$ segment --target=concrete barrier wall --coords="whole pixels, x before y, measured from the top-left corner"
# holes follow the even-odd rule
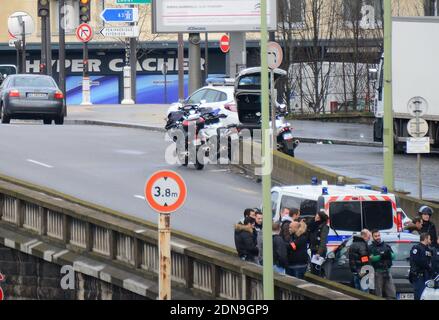
[[[72,265],[75,271],[88,276],[94,277],[145,297],[153,299],[157,297],[158,285],[157,281],[158,267],[158,235],[156,229],[146,222],[135,222],[115,212],[107,212],[103,209],[88,203],[74,203],[42,192],[36,186],[26,187],[23,182],[12,183],[0,180],[0,244],[59,265]],[[232,254],[210,248],[211,244],[206,242],[203,247],[200,238],[194,244],[188,235],[178,236],[174,235],[171,241],[173,299],[192,299],[196,297],[207,299],[262,299],[262,270],[260,266],[242,261]],[[286,276],[275,275],[275,290],[277,299],[347,300],[358,299],[369,299],[357,293],[348,294],[316,284]]]

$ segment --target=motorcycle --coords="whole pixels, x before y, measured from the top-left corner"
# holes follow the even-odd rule
[[[421,296],[421,300],[439,300],[439,275],[434,279],[430,280],[426,282],[426,287],[423,292]]]
[[[214,111],[210,108],[200,108],[199,105],[183,105],[178,111],[172,112],[168,115],[168,121],[165,127],[169,135],[177,144],[177,155],[180,162],[183,166],[188,166],[189,162],[192,162],[197,170],[203,170],[205,163],[205,157],[209,150],[206,144],[209,139],[206,135],[205,127],[213,124],[219,122],[219,119],[225,115],[218,115],[219,109]],[[199,155],[203,155],[201,161]],[[183,140],[181,137],[181,133],[183,133]]]
[[[286,106],[284,105],[279,105],[277,109],[276,117],[276,121],[275,126],[276,124],[277,140],[277,150],[293,157],[294,157],[295,150],[300,143],[299,140],[295,139],[292,132],[292,128],[290,123],[285,121],[285,116],[287,115]]]

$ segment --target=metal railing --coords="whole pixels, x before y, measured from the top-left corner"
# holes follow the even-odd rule
[[[157,231],[151,229],[139,230],[139,224],[116,216],[66,201],[6,182],[0,181],[0,224],[17,231],[31,234],[48,243],[55,242],[69,250],[74,250],[88,256],[106,260],[109,265],[130,268],[134,274],[157,278],[158,268],[158,252]],[[173,237],[171,243],[172,265],[172,285],[198,296],[214,299],[262,299],[262,267],[242,261],[234,256],[195,244]],[[308,286],[306,281],[284,276],[276,276],[276,296],[280,299],[353,299],[353,297],[328,289],[313,290],[313,285]]]

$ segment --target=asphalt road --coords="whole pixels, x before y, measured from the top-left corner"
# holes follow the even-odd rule
[[[158,217],[149,207],[143,198],[143,188],[148,177],[155,171],[163,169],[174,169],[183,176],[188,187],[188,196],[186,204],[181,211],[173,215],[172,227],[218,243],[233,246],[233,224],[242,217],[243,208],[261,205],[261,185],[251,180],[216,166],[208,166],[202,171],[167,164],[164,157],[167,144],[164,133],[152,132],[134,129],[94,126],[46,126],[39,124],[17,123],[9,125],[0,125],[0,172],[7,175],[48,187],[73,196],[153,222],[157,222]],[[296,151],[296,156],[326,169],[355,178],[361,178],[370,183],[378,185],[382,185],[382,152],[381,148],[310,144],[301,144]],[[417,194],[416,158],[412,156],[403,156],[395,155],[396,187]],[[423,159],[424,197],[437,199],[439,194],[438,169],[439,155],[432,155]]]
[[[147,179],[154,171],[165,169],[177,170],[185,179],[188,189],[187,201],[183,209],[172,215],[171,227],[213,241],[233,247],[233,226],[242,216],[243,208],[260,206],[260,197],[261,186],[242,176],[231,173],[215,166],[210,166],[202,171],[197,171],[192,167],[186,168],[166,164],[164,157],[166,145],[164,133],[146,132],[142,130],[94,126],[49,126],[29,124],[0,125],[0,172],[7,175],[51,188],[78,198],[154,222],[158,220],[157,214],[153,212],[142,198],[144,186]]]

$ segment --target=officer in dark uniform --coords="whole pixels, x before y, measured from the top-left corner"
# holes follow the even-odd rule
[[[431,259],[432,269],[432,279],[434,279],[439,276],[439,250],[435,247],[431,246],[430,248],[432,255]]]
[[[427,233],[422,233],[420,236],[420,243],[413,246],[410,253],[410,268],[409,279],[412,284],[414,288],[414,296],[415,300],[420,300],[421,295],[425,288],[425,282],[429,280],[431,275],[432,270],[431,265],[431,251],[429,247],[431,243],[431,236]]]
[[[437,230],[435,224],[431,221],[431,217],[433,213],[433,209],[431,207],[427,206],[424,205],[419,208],[418,213],[422,220],[423,220],[422,227],[420,231],[420,233],[429,233],[431,237],[431,246],[438,248],[439,248],[439,246],[437,234]]]

